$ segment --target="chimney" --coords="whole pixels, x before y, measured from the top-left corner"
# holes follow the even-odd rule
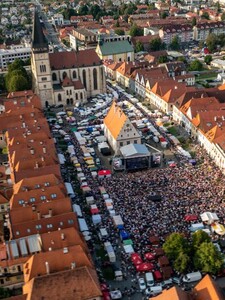
[[[71,269],[74,270],[76,266],[76,263],[75,262],[71,262]]]
[[[65,234],[63,233],[61,233],[61,239],[64,240],[65,238]]]
[[[37,216],[39,221],[41,218],[41,216],[40,211],[37,211]]]
[[[52,209],[50,207],[49,212],[49,217],[52,217]]]
[[[25,122],[22,122],[22,128],[25,128],[26,127]]]
[[[34,155],[34,148],[31,148],[30,151],[31,154]]]
[[[48,276],[50,272],[49,263],[48,262],[45,262],[46,269],[46,273]]]
[[[35,163],[35,168],[38,169],[39,167],[38,162]]]
[[[44,155],[46,152],[46,147],[44,145],[43,150]]]
[[[45,159],[42,155],[41,160],[44,161],[45,161]]]
[[[32,211],[35,211],[36,209],[35,205],[32,205]]]

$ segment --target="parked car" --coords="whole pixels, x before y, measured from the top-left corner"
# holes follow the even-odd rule
[[[138,284],[141,291],[144,291],[146,288],[145,280],[143,278],[139,278],[138,280]]]

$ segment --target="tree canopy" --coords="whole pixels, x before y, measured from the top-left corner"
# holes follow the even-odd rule
[[[202,71],[203,67],[203,64],[197,59],[193,61],[192,61],[189,66],[189,71]]]
[[[135,52],[139,52],[144,51],[144,47],[141,41],[138,40],[136,43],[135,48]]]
[[[23,66],[23,61],[16,59],[12,64],[8,65],[8,71],[5,77],[5,83],[7,91],[10,92],[19,91],[29,89],[31,88],[31,81],[29,76],[27,72]]]
[[[176,36],[178,35],[174,36],[169,47],[171,48],[169,49],[176,51],[180,50],[180,41],[178,36]]]
[[[152,51],[158,51],[163,50],[165,49],[165,45],[160,38],[154,38],[156,39],[152,39],[149,44],[149,50]]]
[[[132,37],[139,36],[143,36],[143,29],[139,27],[138,27],[136,23],[135,23],[131,26],[130,30],[130,34]]]
[[[206,55],[204,59],[204,61],[208,66],[210,64],[212,60],[212,56],[210,55]]]
[[[202,272],[213,274],[217,274],[221,270],[224,263],[224,257],[218,250],[211,240],[207,233],[200,230],[194,233],[193,232],[191,239],[188,239],[181,234],[177,233],[172,233],[166,240],[163,246],[163,248],[167,256],[172,263],[175,270],[181,273],[193,270],[199,270]]]

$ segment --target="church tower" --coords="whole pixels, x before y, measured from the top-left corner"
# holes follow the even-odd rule
[[[31,66],[32,74],[32,79],[33,89],[36,94],[39,95],[43,107],[54,104],[53,101],[53,89],[52,84],[51,71],[49,57],[49,52],[48,43],[43,33],[42,28],[37,11],[35,11],[33,27],[32,44]]]

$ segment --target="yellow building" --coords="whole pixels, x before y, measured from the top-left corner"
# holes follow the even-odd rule
[[[118,41],[99,41],[99,42],[96,48],[96,52],[100,58],[100,59],[105,60],[112,60],[115,62],[135,61],[134,60],[134,49],[130,42],[126,40],[122,40]]]

